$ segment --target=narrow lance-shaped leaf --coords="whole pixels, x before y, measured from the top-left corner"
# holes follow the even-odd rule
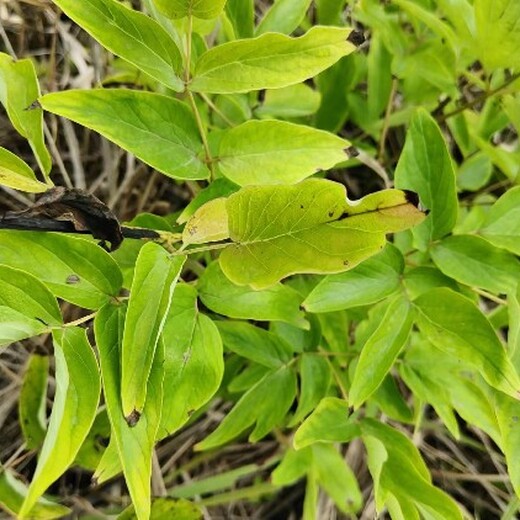
[[[39,280],[27,273],[4,265],[0,265],[0,346],[43,333],[51,327],[61,326],[62,322],[61,313],[56,300],[49,291]]]
[[[520,256],[520,185],[507,191],[495,202],[488,212],[480,233],[489,241],[493,244],[498,247],[504,248]]]
[[[450,236],[435,244],[431,249],[432,258],[439,269],[445,274],[459,282],[475,287],[479,287],[497,294],[504,294],[510,291],[520,278],[520,263],[514,255],[496,247],[480,237],[469,235],[456,235]]]
[[[417,322],[423,334],[438,348],[444,352],[463,360],[477,369],[488,383],[495,388],[513,397],[518,398],[520,394],[520,379],[506,353],[504,348],[490,323],[475,305],[465,297],[449,289],[439,288],[423,294],[414,302],[417,309]]]
[[[69,328],[62,330],[55,330],[54,336],[56,367],[56,392],[46,437],[39,458],[35,473],[22,507],[19,513],[20,517],[26,516],[38,499],[53,482],[64,473],[75,458],[94,421],[100,393],[100,377],[97,362],[93,351],[87,339],[85,329]]]
[[[253,36],[254,28],[255,5],[253,0],[227,0],[225,8],[226,10],[226,14],[233,26],[237,38],[249,38]]]
[[[193,286],[185,284],[178,284],[175,289],[171,305],[161,337],[161,341],[164,347],[164,385],[165,389],[159,438],[170,435],[188,421],[192,413],[204,405],[217,391],[221,382],[224,369],[222,341],[216,326],[208,317],[199,313],[197,306],[197,293]]]
[[[96,131],[168,176],[181,179],[206,179],[209,175],[209,171],[200,158],[203,152],[202,144],[194,116],[186,105],[179,100],[153,93],[123,89],[95,89],[86,91],[70,91],[47,94],[39,100],[44,109],[72,120]]]
[[[320,27],[312,27],[304,36],[296,38],[274,33],[267,33],[257,38],[240,40],[223,44],[209,50],[200,57],[195,66],[194,77],[189,87],[192,91],[215,93],[228,93],[245,92],[269,88],[279,88],[299,83],[316,75],[332,65],[342,57],[355,51],[359,35],[348,28]]]
[[[417,193],[425,207],[431,211],[428,218],[412,232],[419,247],[425,249],[431,241],[441,238],[452,230],[456,222],[458,205],[456,187],[456,179],[452,160],[441,132],[437,124],[425,109],[419,109],[413,117],[407,133],[405,145],[395,172],[395,184],[397,188],[408,189]]]
[[[28,491],[28,487],[20,480],[19,481],[9,469],[0,468],[0,506],[14,517],[19,519],[19,512]],[[49,520],[61,518],[73,512],[68,508],[45,498],[39,498],[28,514],[31,520]]]
[[[128,425],[122,411],[120,380],[121,367],[120,362],[125,306],[116,307],[109,304],[99,310],[94,322],[94,330],[100,357],[104,396],[115,442],[127,485],[139,520],[147,520],[150,516],[151,488],[151,460],[161,418],[161,410],[163,399],[163,366],[164,358],[162,348],[158,348],[148,379],[147,399],[139,422],[133,428]],[[114,474],[114,460],[109,470]]]
[[[148,242],[141,250],[137,259],[125,323],[122,348],[121,387],[121,397],[123,405],[123,412],[131,426],[137,422],[146,400],[148,378],[151,370],[156,349],[170,306],[174,288],[185,260],[183,256],[171,257],[164,248],[153,242]]]
[[[221,255],[220,263],[225,274],[236,284],[249,284],[256,289],[268,287],[284,277],[296,273],[332,273],[346,271],[384,248],[386,233],[402,230],[422,221],[425,216],[417,208],[412,194],[396,190],[386,190],[369,195],[358,201],[347,201],[345,189],[341,184],[321,179],[310,179],[294,186],[258,187],[247,187],[230,196],[227,203],[230,237],[234,243],[226,248]]]
[[[0,262],[11,265],[28,272],[43,282],[53,294],[79,306],[91,309],[99,308],[113,297],[117,296],[122,284],[122,274],[113,258],[100,247],[91,241],[68,235],[53,233],[27,232],[0,230]]]
[[[48,175],[52,166],[50,155],[45,145],[43,134],[43,114],[41,108],[30,106],[40,97],[40,91],[35,69],[31,60],[27,59],[14,61],[8,54],[0,53],[0,101],[4,106],[14,127],[21,135],[27,139],[35,156],[39,166],[47,181],[52,185]]]
[[[364,346],[357,364],[349,394],[349,403],[357,409],[381,384],[388,373],[408,338],[413,322],[410,310],[410,304],[403,295],[398,295],[391,302],[381,320],[380,324],[373,334],[369,337]]]
[[[153,0],[160,12],[170,18],[175,19],[190,16],[203,19],[209,19],[216,18],[223,10],[227,0]]]
[[[341,310],[363,305],[373,304],[394,293],[399,287],[404,265],[403,257],[397,248],[391,244],[387,244],[384,250],[375,256],[364,261],[349,271],[344,273],[328,275],[312,290],[304,301],[303,306],[307,311],[320,313]]]
[[[293,184],[302,180],[320,170],[328,170],[338,163],[347,159],[345,150],[350,146],[349,142],[328,132],[310,127],[287,122],[271,120],[252,120],[224,132],[219,147],[219,168],[228,179],[240,185]]]
[[[0,147],[0,184],[11,188],[26,192],[37,193],[46,191],[49,186],[37,180],[35,175],[31,168],[21,159],[17,156],[4,148]]]
[[[219,446],[229,441],[255,423],[255,427],[249,437],[250,442],[256,442],[265,436],[274,428],[281,425],[294,399],[296,391],[296,376],[292,367],[284,367],[269,373],[260,381],[243,395],[235,406],[222,421],[217,429],[197,445],[197,449],[204,450]]]
[[[28,449],[38,449],[41,445],[44,439],[46,430],[46,412],[47,384],[49,365],[49,357],[36,354],[30,356],[26,366],[24,377],[19,399],[19,420],[26,444]]]
[[[311,4],[311,0],[278,0],[268,10],[258,25],[256,32],[257,36],[268,32],[274,32],[288,34],[292,33],[298,27],[305,17],[305,15]]]
[[[182,58],[179,51],[172,39],[159,23],[144,14],[129,8],[122,3],[115,0],[83,0],[79,3],[75,0],[53,0],[67,15],[109,50],[134,65],[166,86],[176,91],[181,91],[184,87],[183,82],[178,75],[181,69]]]

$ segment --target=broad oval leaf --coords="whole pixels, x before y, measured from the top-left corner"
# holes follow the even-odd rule
[[[391,368],[400,351],[404,346],[410,333],[413,322],[408,300],[402,295],[398,295],[392,301],[388,307],[378,327],[365,343],[355,370],[349,394],[349,402],[353,407],[358,408],[381,384]]]
[[[218,262],[213,262],[206,269],[198,281],[198,289],[201,300],[210,310],[228,317],[240,319],[251,319],[261,321],[283,321],[302,328],[308,328],[308,324],[300,307],[303,298],[298,292],[286,285],[278,284],[261,291],[256,291],[247,287],[235,285],[224,275]]]
[[[24,161],[14,154],[4,148],[0,147],[0,184],[11,188],[26,192],[37,193],[46,191],[49,186],[37,180],[32,170]]]
[[[488,241],[498,247],[504,248],[520,256],[520,185],[509,190],[497,200],[490,209],[480,232]]]
[[[349,40],[356,40],[350,28],[323,27],[317,26],[312,28],[303,36],[296,38],[274,33],[268,33],[253,39],[238,40],[220,45],[204,53],[198,60],[195,66],[194,77],[189,87],[192,91],[214,93],[233,93],[272,88],[279,88],[299,83],[316,75],[356,49],[356,45]]]
[[[417,193],[425,207],[429,209],[430,213],[425,221],[413,231],[415,239],[420,249],[426,249],[431,241],[441,238],[450,232],[456,223],[458,207],[455,172],[451,157],[441,132],[437,124],[425,109],[419,109],[413,117],[407,133],[405,145],[395,172],[395,185],[399,188],[412,190]]]
[[[399,249],[388,243],[384,250],[375,256],[364,261],[351,270],[344,273],[328,275],[311,291],[303,303],[304,308],[310,312],[330,312],[358,306],[372,304],[392,294],[399,288],[401,276],[404,266],[404,261]]]
[[[520,278],[520,263],[514,255],[506,251],[497,248],[479,236],[463,235],[454,235],[446,238],[434,245],[431,250],[432,258],[439,269],[445,274],[459,282],[474,287],[479,287],[498,294],[507,294]]]
[[[182,59],[179,51],[172,39],[159,23],[142,13],[132,10],[122,3],[115,0],[83,0],[79,3],[75,0],[53,0],[66,14],[110,51],[131,63],[166,86],[176,91],[184,90],[184,84],[178,75],[182,65]]]
[[[175,19],[190,16],[203,19],[210,19],[215,18],[220,15],[223,10],[227,0],[153,0],[160,12],[169,18]]]
[[[164,248],[153,242],[148,242],[140,251],[136,263],[124,329],[121,363],[121,398],[123,405],[123,412],[130,424],[138,420],[146,400],[147,384],[159,340],[170,306],[174,289],[185,261],[185,256],[171,256]]]
[[[22,481],[17,479],[11,471],[1,467],[0,474],[0,506],[14,517],[19,519],[19,512],[23,502],[27,494],[28,488]],[[67,515],[72,514],[72,510],[66,507],[45,498],[39,498],[28,514],[31,520],[49,520],[61,518]]]
[[[410,194],[397,190],[386,190],[371,194],[358,201],[347,201],[344,185],[323,179],[309,179],[297,185],[285,186],[246,187],[229,197],[227,205],[230,237],[234,243],[222,251],[220,262],[223,271],[234,283],[243,285],[248,284],[257,290],[269,287],[284,277],[298,273],[333,273],[345,271],[380,251],[385,246],[385,234],[405,229],[423,220],[424,214],[416,208]]]
[[[164,358],[162,348],[158,348],[148,378],[147,399],[141,414],[141,419],[133,428],[128,425],[124,416],[121,398],[120,376],[121,372],[121,347],[122,343],[125,306],[117,307],[109,304],[99,310],[94,322],[95,337],[99,352],[104,395],[113,435],[128,488],[139,519],[148,519],[150,515],[151,491],[151,461],[160,421],[163,398],[163,364]],[[112,473],[117,473],[114,459],[107,469]],[[114,452],[107,449],[108,456],[112,457]]]
[[[520,3],[509,0],[476,0],[474,4],[477,32],[476,42],[483,64],[490,73],[499,68],[517,68],[520,64],[520,35],[517,27],[520,22]]]
[[[440,350],[450,355],[461,359],[478,370],[489,385],[515,398],[520,397],[520,379],[507,355],[505,350],[489,321],[472,302],[463,296],[446,288],[438,288],[423,294],[415,301],[417,322],[423,334]]]
[[[356,422],[349,420],[349,405],[345,400],[334,397],[324,397],[313,412],[302,424],[296,432],[294,439],[294,447],[298,450],[317,442],[347,442],[360,435],[360,430]]]
[[[217,391],[223,376],[224,367],[222,342],[217,327],[208,317],[199,313],[197,306],[197,292],[192,286],[185,284],[178,284],[175,289],[171,305],[160,340],[164,346],[164,386],[165,390],[159,438],[172,434],[188,421],[192,413],[202,407]]]
[[[202,143],[194,116],[186,105],[177,99],[153,93],[123,89],[94,89],[92,90],[73,90],[48,94],[40,98],[41,106],[46,110],[72,120],[99,133],[166,175],[177,179],[204,179],[209,177],[209,171],[200,157],[203,153]]]
[[[59,327],[62,323],[62,317],[56,300],[45,286],[38,280],[26,272],[0,264],[0,344],[6,344],[39,334],[52,327]]]
[[[108,253],[91,241],[76,237],[54,233],[27,232],[1,230],[0,235],[0,262],[11,265],[28,272],[43,282],[53,294],[79,306],[90,309],[97,309],[119,293],[122,283],[122,274],[115,262]]]
[[[19,513],[20,517],[27,515],[38,499],[55,480],[62,475],[74,460],[93,423],[98,405],[101,385],[97,361],[92,348],[87,339],[85,330],[80,328],[70,328],[54,331],[56,374],[56,392],[47,432],[40,454],[35,472],[26,497]]]
[[[219,152],[219,168],[227,178],[239,185],[294,184],[319,171],[329,169],[347,158],[345,150],[349,146],[349,142],[328,132],[310,127],[276,120],[251,120],[224,132],[220,141]]]
[[[47,388],[49,365],[49,357],[36,354],[34,354],[29,357],[25,370],[22,387],[20,392],[18,409],[20,426],[28,449],[39,449],[45,437],[45,433],[47,429],[46,415]]]
[[[52,186],[48,176],[52,165],[50,155],[45,145],[43,134],[43,113],[40,107],[31,107],[41,94],[35,68],[31,60],[25,59],[16,61],[6,54],[0,52],[0,101],[4,106],[14,127],[21,135],[27,139],[35,156],[42,173]]]
[[[256,442],[265,436],[274,428],[281,425],[294,399],[296,392],[296,376],[293,368],[284,366],[277,370],[267,374],[254,386],[245,393],[234,407],[226,416],[220,424],[217,429],[195,447],[200,450],[205,450],[219,446],[229,441],[254,424],[256,425],[249,437],[250,442]]]

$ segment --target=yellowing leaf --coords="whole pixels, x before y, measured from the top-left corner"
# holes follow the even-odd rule
[[[0,184],[21,191],[38,193],[46,191],[48,187],[47,185],[38,181],[35,176],[32,170],[24,161],[14,154],[5,149],[0,147]]]
[[[221,252],[220,263],[223,271],[234,284],[249,284],[256,289],[269,287],[284,277],[296,273],[335,273],[345,271],[380,251],[385,243],[385,234],[408,228],[422,221],[425,215],[416,208],[411,194],[397,190],[387,190],[369,195],[356,202],[347,201],[345,189],[341,184],[321,179],[311,179],[294,186],[258,187],[247,187],[230,196],[227,203],[230,237],[234,243]]]
[[[183,241],[185,245],[193,244],[197,244],[215,241],[223,240],[229,237],[228,223],[228,219],[226,207],[226,198],[220,197],[210,201],[199,208],[187,222],[183,232]]]

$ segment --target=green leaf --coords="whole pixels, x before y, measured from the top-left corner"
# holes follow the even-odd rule
[[[237,38],[252,38],[254,31],[254,0],[228,0],[225,7],[226,13],[233,26]]]
[[[312,470],[313,457],[312,448],[305,448],[298,450],[290,448],[285,452],[281,463],[276,467],[271,476],[271,479],[274,484],[278,486],[285,486],[293,484]]]
[[[171,497],[164,497],[162,498],[153,498],[151,505],[150,518],[154,520],[169,520],[173,519],[180,520],[202,520],[203,516],[202,513],[196,505],[187,500],[170,498]],[[117,520],[132,520],[140,518],[136,515],[134,506],[129,506],[122,514],[117,517]]]
[[[438,415],[442,420],[453,436],[458,440],[460,436],[459,427],[450,402],[450,395],[446,388],[440,384],[433,378],[429,377],[428,373],[423,371],[419,372],[415,370],[413,366],[405,363],[399,367],[401,377],[405,383],[412,391],[414,395],[423,401],[432,405]]]
[[[517,27],[520,22],[520,3],[509,0],[475,0],[474,8],[476,17],[477,35],[476,42],[480,57],[486,69],[491,72],[499,68],[516,68],[520,66],[520,35]]]
[[[121,370],[120,361],[125,307],[106,305],[97,314],[94,323],[94,331],[99,352],[105,400],[114,438],[128,488],[139,520],[147,520],[150,516],[151,491],[150,487],[152,454],[161,418],[161,411],[163,400],[163,355],[162,348],[158,348],[148,379],[147,399],[139,422],[133,427],[129,426],[124,418],[121,398],[120,377]]]
[[[160,335],[163,329],[172,298],[174,289],[185,261],[185,256],[171,257],[163,247],[153,242],[148,242],[140,251],[136,264],[124,329],[121,357],[121,397],[123,405],[123,412],[130,424],[138,419],[146,401],[147,385]]]
[[[337,448],[329,444],[321,444],[319,443],[312,446],[313,456],[313,465],[316,479],[319,484],[333,500],[339,510],[347,514],[351,514],[357,512],[361,507],[363,499],[355,476],[342,455],[338,452]]]
[[[29,450],[39,449],[44,440],[45,434],[47,427],[46,418],[47,383],[49,367],[49,357],[36,354],[34,354],[29,357],[24,374],[22,386],[20,393],[18,411],[20,424],[26,445]]]
[[[303,420],[309,413],[313,411],[321,400],[328,392],[331,381],[331,369],[329,364],[325,357],[318,354],[310,353],[305,353],[301,355],[299,376],[300,382],[300,392],[298,400],[298,406],[288,426],[294,426]]]
[[[485,317],[473,303],[465,297],[446,288],[439,288],[430,291],[422,295],[414,302],[417,310],[417,322],[423,334],[439,349],[445,353],[459,358],[479,371],[488,384],[513,397],[518,397],[520,389],[520,379],[509,359],[504,348],[491,325]]]
[[[455,291],[459,289],[457,283],[452,279],[446,276],[434,267],[428,266],[418,266],[406,272],[403,279],[405,288],[410,299],[413,301],[422,294],[434,288],[443,287],[447,287]]]
[[[31,60],[27,59],[15,61],[6,54],[0,52],[0,101],[5,108],[14,127],[23,137],[27,139],[45,179],[49,180],[48,175],[51,169],[51,157],[45,145],[43,134],[43,113],[40,107],[30,106],[40,97],[40,90],[35,68]]]
[[[438,520],[451,519],[455,520],[462,519],[462,514],[457,505],[448,495],[431,484],[431,479],[428,470],[417,449],[405,435],[373,419],[364,419],[361,424],[364,442],[368,452],[370,471],[375,482],[377,510],[380,510],[390,493],[398,499],[402,497],[427,511],[432,517]]]
[[[203,152],[201,140],[194,117],[187,105],[176,99],[153,93],[123,89],[95,89],[82,91],[76,90],[47,94],[39,100],[44,109],[72,120],[99,133],[166,175],[177,179],[206,179],[210,172],[200,158]]]
[[[176,91],[184,90],[184,84],[178,75],[182,65],[182,59],[179,51],[171,37],[156,21],[137,11],[132,10],[116,0],[86,0],[79,2],[72,0],[53,0],[63,12],[110,51],[131,63],[166,86]]]
[[[269,287],[284,277],[298,273],[332,273],[346,271],[381,250],[385,244],[385,234],[407,228],[421,221],[425,217],[408,199],[412,195],[398,190],[386,190],[371,194],[358,201],[347,201],[344,185],[323,179],[310,179],[294,186],[276,186],[246,187],[229,197],[227,206],[230,236],[234,243],[221,252],[220,263],[223,271],[235,284],[248,284],[257,290]]]
[[[306,13],[310,6],[312,0],[276,0],[263,17],[256,29],[256,34],[259,35],[270,32],[289,34],[299,27],[304,18]]]
[[[518,373],[520,373],[520,283],[516,288],[516,290],[511,291],[508,297],[508,348],[509,356]]]
[[[0,262],[11,265],[28,272],[43,282],[53,294],[79,306],[90,309],[97,309],[119,293],[122,283],[121,272],[109,254],[93,242],[81,238],[54,233],[7,231],[3,229],[0,233]]]
[[[33,171],[24,161],[14,154],[4,148],[0,147],[0,184],[11,188],[26,192],[37,193],[46,191],[48,187],[47,185],[38,181]]]
[[[430,213],[424,222],[413,230],[415,239],[420,249],[426,249],[430,242],[443,237],[451,231],[456,223],[458,203],[457,198],[455,175],[451,157],[439,127],[432,117],[423,109],[419,109],[413,117],[407,135],[405,145],[395,172],[395,184],[398,188],[409,189],[418,193],[421,200],[425,207],[429,209]]]
[[[74,464],[91,471],[95,471],[99,465],[107,448],[106,444],[110,437],[111,428],[106,408],[99,408],[93,424],[75,459]],[[119,458],[117,455],[117,461],[119,464]],[[119,466],[118,473],[120,470],[120,463]]]
[[[431,250],[431,256],[438,268],[445,274],[461,283],[474,287],[479,287],[496,294],[505,294],[514,286],[520,278],[520,263],[513,254],[495,247],[481,237],[469,235],[454,235],[446,238],[434,245]]]
[[[292,358],[293,353],[290,345],[281,338],[270,332],[260,328],[244,322],[222,321],[216,323],[225,347],[238,355],[272,369],[280,368]]]
[[[35,472],[26,497],[19,513],[20,517],[27,515],[38,499],[53,482],[62,475],[73,461],[90,429],[94,420],[100,396],[100,379],[97,361],[84,329],[75,328],[54,331],[54,337],[56,372],[56,391],[47,433],[40,454]]]
[[[347,158],[344,150],[350,146],[348,142],[330,133],[310,127],[281,121],[269,120],[251,120],[224,132],[219,146],[219,168],[227,178],[239,185],[294,184],[321,170],[327,170]]]
[[[493,172],[493,166],[489,156],[482,152],[478,152],[462,163],[457,173],[457,186],[460,191],[476,191],[486,186]]]
[[[413,321],[409,301],[399,294],[392,301],[388,307],[378,327],[365,343],[357,364],[349,394],[349,402],[352,407],[357,408],[379,387],[392,367],[399,353],[404,346],[410,333]]]
[[[299,327],[308,328],[308,323],[304,318],[304,314],[300,309],[302,298],[298,292],[286,285],[278,284],[262,291],[256,291],[247,287],[235,285],[227,279],[222,272],[219,262],[213,262],[206,269],[198,281],[198,289],[201,300],[207,308],[215,312],[232,318],[245,319],[251,319],[261,321],[284,321]]]
[[[494,407],[501,437],[501,448],[506,458],[509,477],[517,495],[520,493],[520,469],[517,463],[518,457],[520,450],[520,402],[496,391],[495,398]]]
[[[62,325],[62,317],[56,300],[44,285],[28,273],[0,264],[0,344],[6,344],[39,334],[51,327],[56,327]]]
[[[310,312],[327,312],[340,310],[358,306],[373,304],[391,295],[399,288],[401,276],[404,266],[404,260],[399,250],[392,245],[388,244],[382,252],[364,261],[351,270],[344,273],[328,275],[312,290],[303,303],[304,308]]]
[[[115,435],[111,435],[109,443],[102,455],[92,477],[92,482],[98,484],[102,484],[118,475],[122,472],[122,467]],[[106,392],[105,387],[103,392]]]
[[[205,450],[219,446],[231,440],[251,426],[256,423],[255,427],[249,437],[249,442],[255,442],[266,436],[272,429],[282,424],[296,394],[296,376],[293,369],[289,367],[283,367],[273,372],[269,373],[253,387],[245,393],[234,407],[225,417],[214,432],[213,432],[195,447],[200,450]]]
[[[520,185],[507,191],[498,199],[488,212],[487,217],[480,232],[488,241],[498,247],[504,248],[520,256]]]
[[[160,12],[169,18],[175,19],[190,16],[203,19],[209,19],[216,18],[223,10],[227,0],[153,0]]]
[[[192,91],[214,93],[233,93],[272,88],[280,88],[299,83],[314,76],[329,67],[341,58],[353,52],[357,47],[350,41],[352,30],[347,28],[317,27],[312,28],[304,36],[293,38],[279,34],[268,33],[253,39],[245,39],[223,44],[209,50],[199,58],[195,66],[194,77],[189,87]]]
[[[359,426],[353,421],[349,419],[349,408],[348,404],[345,400],[334,397],[324,397],[313,412],[302,424],[298,429],[294,437],[294,447],[299,450],[317,442],[348,442],[360,435]]]
[[[216,326],[207,316],[200,314],[197,308],[197,292],[192,286],[185,284],[178,284],[175,289],[169,312],[167,316],[161,338],[165,353],[164,370],[164,387],[168,389],[164,396],[159,434],[160,438],[177,430],[189,419],[192,413],[202,407],[217,391],[221,382],[224,370],[222,341]]]
[[[27,486],[21,481],[15,478],[12,472],[1,467],[0,472],[0,506],[14,517],[18,518],[20,509],[27,494]],[[28,514],[31,520],[50,520],[72,514],[72,511],[68,508],[59,504],[44,498],[39,498]]]
[[[391,419],[404,423],[413,423],[414,417],[412,412],[400,391],[394,378],[389,372],[384,378],[380,385],[370,398],[371,403],[375,403],[382,413],[383,413]]]
[[[321,101],[321,96],[318,91],[305,84],[297,84],[288,87],[266,91],[262,104],[255,111],[255,115],[261,118],[297,118],[312,115],[318,111]]]

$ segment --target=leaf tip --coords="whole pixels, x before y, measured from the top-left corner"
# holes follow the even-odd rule
[[[365,38],[362,31],[354,30],[352,30],[346,40],[356,46],[359,46],[365,42]]]
[[[354,146],[349,146],[344,149],[345,154],[347,155],[349,159],[355,158],[355,157],[359,156],[359,150]]]
[[[141,416],[141,413],[135,409],[129,414],[129,415],[125,417],[125,419],[129,427],[135,427],[138,422]]]

